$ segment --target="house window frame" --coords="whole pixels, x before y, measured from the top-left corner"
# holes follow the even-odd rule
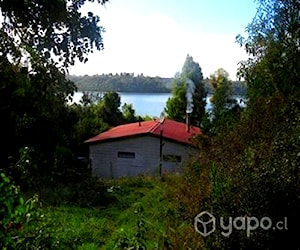
[[[179,163],[183,162],[182,161],[182,157],[181,155],[165,154],[163,156],[163,162]]]
[[[136,154],[135,152],[127,151],[119,151],[117,152],[117,156],[118,158],[129,159],[134,159],[136,158]]]

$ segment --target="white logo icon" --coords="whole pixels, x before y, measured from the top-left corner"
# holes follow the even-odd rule
[[[194,226],[196,231],[200,234],[205,237],[209,235],[215,231],[216,229],[216,218],[211,214],[209,212],[203,211],[195,217],[194,222]]]

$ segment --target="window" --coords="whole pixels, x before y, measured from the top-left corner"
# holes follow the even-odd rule
[[[117,155],[119,159],[120,158],[127,158],[134,159],[135,157],[135,152],[127,152],[119,151]]]
[[[168,162],[181,162],[181,156],[177,155],[163,155],[163,161]]]

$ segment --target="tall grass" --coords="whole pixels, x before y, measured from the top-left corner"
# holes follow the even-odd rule
[[[44,192],[44,206],[41,211],[50,221],[47,225],[47,230],[51,235],[53,244],[50,249],[130,249],[132,246],[135,249],[178,249],[179,246],[184,247],[191,239],[187,235],[196,234],[193,230],[192,224],[190,220],[186,221],[181,216],[177,204],[169,194],[175,185],[179,186],[182,181],[180,176],[168,175],[163,178],[145,177],[124,178],[105,182],[106,190],[100,195],[104,195],[110,199],[110,203],[105,205],[93,206],[80,206],[81,202],[77,203],[69,203],[71,191],[66,186],[62,190],[62,196],[60,202],[54,202],[53,197],[58,197],[60,192],[59,188],[50,194],[48,189],[48,193]]]

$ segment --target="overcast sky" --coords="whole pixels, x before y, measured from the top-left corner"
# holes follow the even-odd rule
[[[228,71],[232,80],[236,79],[237,62],[246,58],[245,50],[235,43],[235,36],[244,33],[246,27],[252,20],[256,12],[256,5],[253,0],[191,0],[187,1],[179,0],[111,0],[105,6],[87,3],[82,12],[91,11],[100,17],[100,24],[107,31],[103,34],[104,50],[95,52],[89,56],[89,61],[85,64],[77,62],[70,70],[70,74],[82,75],[87,74],[118,73],[125,72],[138,74],[142,73],[149,76],[173,77],[175,73],[181,71],[187,54],[191,55],[201,66],[204,77],[208,77],[216,70],[221,67]]]

